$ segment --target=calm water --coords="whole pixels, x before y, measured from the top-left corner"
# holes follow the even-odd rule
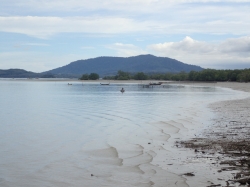
[[[153,177],[161,177],[162,168],[158,167],[154,162],[160,162],[156,149],[170,150],[169,139],[175,133],[184,138],[197,132],[204,126],[208,124],[213,115],[205,106],[210,102],[235,98],[236,92],[214,87],[201,87],[174,85],[169,85],[152,88],[142,88],[135,84],[115,84],[108,86],[102,86],[98,84],[82,84],[74,81],[72,86],[68,86],[66,82],[48,82],[8,81],[0,80],[0,104],[1,108],[0,117],[0,186],[151,186],[157,180]],[[122,87],[127,91],[123,94],[119,91]]]

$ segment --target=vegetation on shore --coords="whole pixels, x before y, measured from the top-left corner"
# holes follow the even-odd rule
[[[96,73],[90,73],[92,74],[87,75],[89,74],[83,74],[81,78],[78,79],[82,80],[95,80],[99,79],[99,75]]]
[[[184,72],[176,73],[162,73],[150,74],[146,74],[142,72],[135,73],[133,74],[128,72],[120,71],[117,72],[117,75],[113,76],[106,76],[102,79],[111,80],[132,80],[130,79],[137,80],[163,80],[184,81],[221,81],[242,82],[250,82],[250,69],[238,70],[221,70],[209,69],[205,69],[201,71],[191,71],[188,73]]]

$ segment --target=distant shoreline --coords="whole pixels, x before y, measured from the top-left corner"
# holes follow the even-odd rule
[[[130,83],[147,84],[151,82],[160,82],[164,84],[182,84],[186,85],[207,86],[227,88],[232,88],[230,89],[248,92],[250,92],[250,83],[241,82],[216,82],[188,81],[176,81],[156,80],[105,80],[101,79],[97,80],[82,80],[70,78],[49,78],[51,79],[45,78],[41,78],[37,79],[33,78],[32,79],[22,78],[0,78],[0,80],[5,81],[21,81],[40,82],[46,81],[51,82],[72,82],[91,83],[104,83],[109,82],[110,84],[115,83],[113,84],[120,83]]]

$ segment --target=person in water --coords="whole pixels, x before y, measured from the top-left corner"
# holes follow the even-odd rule
[[[122,93],[125,92],[124,88],[122,88],[121,91]]]

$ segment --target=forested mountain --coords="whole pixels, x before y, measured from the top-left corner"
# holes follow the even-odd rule
[[[141,55],[137,56],[124,58],[122,57],[100,57],[84,60],[79,60],[71,63],[65,66],[61,67],[45,72],[43,73],[49,73],[53,74],[57,76],[64,75],[79,75],[93,73],[93,72],[98,74],[101,76],[111,75],[115,75],[119,69],[120,70],[132,73],[140,72],[149,73],[164,73],[168,72],[173,73],[177,73],[182,71],[186,72],[195,71],[201,71],[202,69],[201,67],[193,65],[185,64],[177,60],[165,57],[158,57],[151,55]]]
[[[36,73],[28,71],[21,69],[9,69],[7,70],[0,70],[0,78],[54,78],[55,76],[49,73]]]
[[[39,73],[36,73],[20,69],[9,69],[7,70],[0,70],[0,77],[3,78],[34,78],[40,76]]]
[[[72,62],[70,64],[48,71],[40,73],[36,73],[20,69],[0,70],[0,77],[3,78],[51,78],[55,77],[68,78],[78,78],[85,74],[96,73],[100,75],[101,77],[105,76],[114,75],[120,70],[125,72],[134,73],[141,72],[153,74],[156,73],[174,73],[196,71],[201,71],[202,69],[201,67],[193,65],[185,64],[177,60],[165,57],[158,57],[151,55],[141,55],[137,56],[124,58],[122,57],[100,57]]]

